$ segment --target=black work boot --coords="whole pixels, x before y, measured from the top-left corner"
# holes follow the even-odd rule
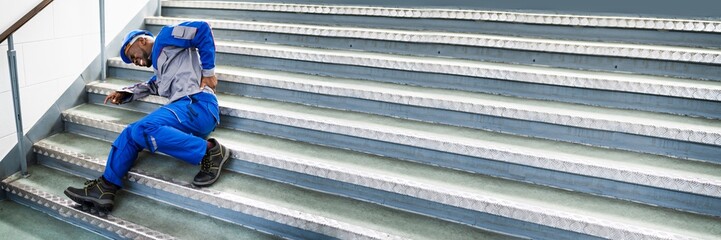
[[[85,182],[85,188],[78,188],[68,187],[64,192],[64,194],[74,201],[82,205],[82,209],[87,211],[88,209],[92,212],[96,211],[101,215],[112,210],[114,203],[115,193],[121,188],[106,180],[103,176],[95,180],[90,180]]]
[[[214,147],[208,149],[200,164],[201,168],[200,172],[195,176],[193,181],[193,185],[200,187],[208,186],[214,183],[219,177],[223,166],[230,157],[230,151],[224,146],[218,143],[216,139],[211,138],[207,140],[214,144]]]

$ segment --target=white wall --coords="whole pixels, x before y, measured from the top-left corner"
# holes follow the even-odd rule
[[[55,0],[14,34],[14,40],[17,58],[23,125],[25,133],[30,129],[58,98],[82,72],[100,54],[99,31],[99,0]],[[17,142],[12,96],[10,85],[7,54],[7,41],[0,43],[0,159],[2,159]],[[106,0],[106,45],[110,42],[151,0]],[[4,31],[30,9],[40,1],[24,1],[0,0],[0,31]],[[108,56],[117,56],[117,53],[109,52]]]

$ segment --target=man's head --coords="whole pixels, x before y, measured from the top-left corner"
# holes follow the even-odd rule
[[[132,63],[139,66],[143,66],[148,67],[152,66],[152,62],[151,57],[154,40],[153,35],[149,31],[143,30],[134,30],[129,33],[126,37],[120,50],[120,55],[122,59],[125,63]]]

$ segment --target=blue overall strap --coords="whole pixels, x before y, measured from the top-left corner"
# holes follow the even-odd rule
[[[164,47],[169,46],[184,48],[197,48],[199,53],[202,67],[202,76],[210,76],[214,75],[215,61],[215,44],[211,29],[207,22],[201,21],[184,22],[174,26],[167,26],[163,27],[155,39],[155,44],[153,48],[152,59],[156,60],[158,56]],[[153,61],[153,67],[157,69],[156,61]]]

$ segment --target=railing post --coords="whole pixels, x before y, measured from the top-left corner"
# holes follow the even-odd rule
[[[20,158],[20,162],[21,172],[24,177],[30,176],[27,169],[27,161],[24,146],[24,132],[22,124],[21,110],[17,69],[16,51],[14,49],[14,43],[12,33],[8,38],[8,51],[7,51],[9,67],[11,87],[12,91],[15,118],[18,143],[18,147]]]
[[[100,44],[101,50],[100,57],[101,65],[101,75],[100,80],[105,82],[106,76],[107,60],[105,50],[106,52],[105,37],[105,7],[104,0],[99,0],[99,7],[100,29],[100,38],[101,46]]]
[[[159,17],[161,16],[161,10],[162,4],[162,0],[157,0],[157,10],[155,15]]]

